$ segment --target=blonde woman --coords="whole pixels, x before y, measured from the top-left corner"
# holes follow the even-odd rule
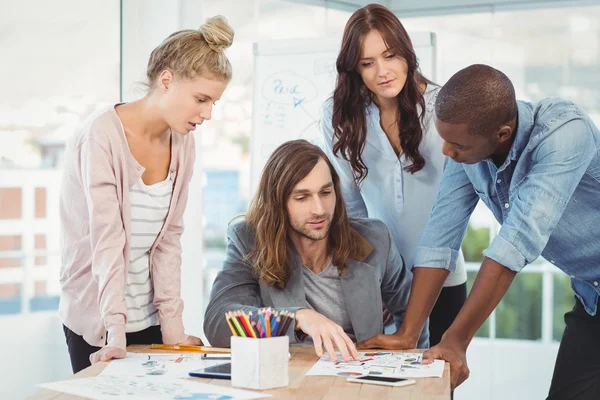
[[[223,51],[232,44],[234,32],[223,17],[218,16],[210,19],[197,30],[185,30],[173,33],[152,52],[147,67],[147,95],[133,102],[114,105],[87,118],[67,146],[65,168],[60,199],[60,210],[62,243],[61,294],[59,313],[62,319],[73,371],[77,372],[96,362],[126,357],[126,345],[157,343],[200,345],[201,339],[185,333],[182,321],[183,302],[180,296],[181,236],[183,229],[182,220],[195,158],[194,139],[189,133],[206,120],[210,120],[213,105],[220,98],[231,78],[231,65]]]

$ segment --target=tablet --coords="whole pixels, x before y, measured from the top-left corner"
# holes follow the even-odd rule
[[[231,379],[231,363],[224,363],[222,364],[215,365],[201,369],[196,370],[189,372],[189,375],[193,377],[207,378],[220,379]]]

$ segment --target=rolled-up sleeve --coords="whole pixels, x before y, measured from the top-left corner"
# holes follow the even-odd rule
[[[462,165],[453,161],[449,160],[446,166],[435,204],[429,221],[421,238],[420,244],[417,249],[412,268],[419,267],[424,267],[446,269],[451,272],[455,270],[461,244],[471,215],[479,198],[472,185]]]
[[[589,121],[582,116],[564,123],[541,141],[533,153],[533,166],[517,193],[511,197],[510,211],[498,235],[484,252],[484,255],[517,272],[540,256],[574,192],[598,150]]]

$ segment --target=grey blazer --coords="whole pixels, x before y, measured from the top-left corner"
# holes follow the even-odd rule
[[[403,264],[403,260],[396,248],[384,223],[373,219],[350,219],[351,227],[357,231],[363,240],[356,260],[348,260],[347,274],[340,277],[348,312],[357,341],[361,341],[383,332],[382,299],[398,324],[402,322],[409,298],[412,276]],[[292,274],[286,286],[283,290],[257,280],[245,258],[255,245],[255,234],[244,221],[230,225],[228,232],[228,244],[223,268],[216,277],[212,288],[210,301],[205,314],[204,331],[211,345],[221,347],[229,347],[231,333],[226,322],[225,313],[234,310],[254,311],[258,308],[267,307],[294,312],[301,308],[309,308],[305,295],[301,260],[295,250],[291,268]],[[429,330],[426,322],[417,345],[420,348],[427,348],[429,344]],[[291,344],[298,341],[292,329],[288,333]]]

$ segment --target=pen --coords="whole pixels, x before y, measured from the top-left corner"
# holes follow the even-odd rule
[[[228,348],[222,348],[206,346],[179,345],[167,344],[152,344],[150,349],[169,350],[174,350],[188,352],[214,353],[229,353],[232,351]]]

